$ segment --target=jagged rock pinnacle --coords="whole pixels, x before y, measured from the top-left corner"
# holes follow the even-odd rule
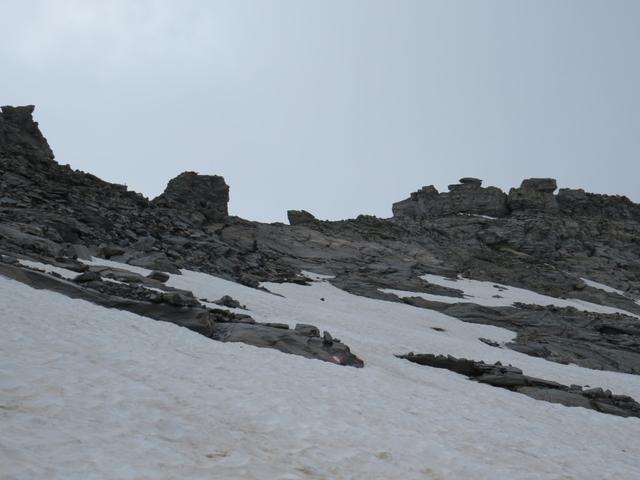
[[[2,106],[0,116],[0,155],[7,157],[21,158],[30,162],[49,162],[54,159],[54,155],[45,138],[39,130],[38,123],[34,121],[32,115],[35,107],[31,105],[25,106]]]

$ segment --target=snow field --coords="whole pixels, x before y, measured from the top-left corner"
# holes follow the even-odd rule
[[[363,369],[344,367],[244,345],[217,343],[183,328],[28,287],[0,276],[0,308],[4,334],[0,338],[0,479],[103,479],[183,478],[260,479],[419,479],[640,478],[640,421],[537,401],[525,396],[472,382],[452,372],[420,366],[393,357],[393,353],[420,352],[445,353],[479,360],[511,362],[529,374],[566,383],[589,384],[640,397],[639,377],[558,364],[482,344],[478,336],[508,342],[514,333],[499,328],[465,323],[441,314],[401,304],[352,296],[319,279],[313,285],[265,284],[268,289],[284,298],[200,273],[183,271],[183,275],[172,275],[168,285],[193,291],[196,297],[216,299],[227,293],[247,306],[256,320],[314,324],[346,342],[366,363]],[[144,269],[96,259],[96,263],[147,273]],[[436,333],[431,326],[447,329]]]
[[[517,302],[540,305],[554,305],[558,307],[572,307],[580,310],[608,314],[620,313],[639,318],[636,314],[612,307],[600,305],[577,299],[564,299],[552,297],[517,287],[500,285],[490,282],[486,282],[462,278],[450,279],[437,275],[427,274],[420,277],[430,283],[463,291],[464,298],[392,289],[379,289],[385,293],[394,294],[402,298],[419,297],[427,300],[445,303],[475,303],[480,305],[496,307],[505,306],[511,306]],[[610,287],[603,286],[611,291],[616,291]],[[584,282],[595,287],[592,282]]]

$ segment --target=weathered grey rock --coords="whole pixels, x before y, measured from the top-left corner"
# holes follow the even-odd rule
[[[57,243],[43,237],[23,232],[7,225],[0,224],[0,239],[4,239],[8,243],[14,245],[19,250],[34,254],[43,255],[49,257],[58,257],[63,247]]]
[[[497,342],[493,340],[482,337],[481,336],[478,340],[490,346],[498,348],[500,347],[500,344]]]
[[[246,309],[247,308],[243,305],[237,300],[228,295],[224,295],[224,296],[220,298],[220,299],[213,302],[213,303],[230,308],[242,309]]]
[[[256,324],[254,320],[245,315],[239,316],[229,312],[208,310],[200,305],[190,292],[164,292],[153,301],[149,300],[154,293],[146,289],[137,290],[133,287],[100,282],[100,275],[95,271],[89,271],[82,274],[72,282],[33,270],[22,267],[0,263],[0,275],[22,282],[34,288],[51,290],[73,298],[79,298],[105,307],[128,311],[162,321],[167,321],[190,329],[215,340],[233,342],[240,342],[264,348],[273,348],[283,352],[346,366],[363,367],[364,363],[350,351],[348,347],[340,342],[334,341],[332,345],[327,345],[317,338],[289,329],[286,324]],[[139,298],[136,292],[143,292],[143,297]],[[100,289],[85,288],[90,285]],[[131,298],[122,298],[122,293]],[[113,295],[116,291],[121,295]]]
[[[171,261],[169,259],[165,253],[158,252],[132,258],[127,261],[129,264],[153,270],[175,274],[181,274],[180,269]]]
[[[67,256],[79,259],[87,260],[91,260],[92,256],[91,252],[87,246],[76,244],[67,246],[64,250],[64,254]]]
[[[294,226],[295,225],[301,225],[311,223],[317,219],[310,213],[304,210],[288,210],[287,213],[288,220],[290,225]]]
[[[145,252],[151,252],[155,246],[157,242],[155,238],[150,236],[145,236],[138,239],[131,247],[135,250]]]
[[[267,322],[269,323],[265,323],[261,324],[261,325],[281,330],[289,330],[289,325],[285,323],[273,322]]]
[[[6,255],[2,254],[1,256],[0,254],[0,262],[12,265],[16,265],[20,263],[19,262],[18,259],[10,255]]]
[[[359,358],[352,354],[347,346],[341,343],[328,345],[317,338],[300,333],[294,330],[277,328],[262,324],[251,325],[238,323],[217,324],[213,338],[224,342],[240,342],[264,348],[274,348],[283,352],[321,360],[346,366],[363,367],[364,363]]]
[[[581,189],[560,189],[557,198],[559,207],[563,214],[574,217],[599,217],[610,220],[614,219],[638,222],[640,219],[640,205],[635,204],[625,196],[616,196],[588,193]]]
[[[532,189],[540,192],[553,193],[557,188],[557,181],[552,178],[530,178],[522,181],[521,188]]]
[[[120,310],[124,310],[161,321],[168,321],[193,330],[211,338],[213,331],[213,322],[210,312],[201,308],[185,308],[167,304],[157,305],[150,302],[134,300],[105,294],[95,290],[85,288],[81,285],[42,273],[24,268],[0,264],[0,275],[19,281],[37,289],[44,289],[56,292],[72,298],[78,298],[108,308],[114,308]]]
[[[562,390],[541,388],[537,387],[520,387],[517,391],[530,397],[535,399],[552,403],[556,403],[571,407],[580,407],[589,409],[593,409],[591,401],[583,395]]]
[[[393,217],[400,218],[425,219],[443,217],[459,214],[483,215],[494,217],[501,217],[508,214],[507,197],[501,190],[494,187],[482,188],[480,179],[462,178],[460,184],[450,185],[448,193],[440,193],[432,186],[424,187],[420,190],[411,194],[409,199],[393,204]]]
[[[100,245],[97,252],[98,256],[108,259],[125,254],[127,251],[126,249],[116,245]]]
[[[498,362],[493,365],[471,360],[449,356],[428,354],[416,354],[412,352],[406,355],[401,355],[397,357],[422,365],[449,370],[466,376],[475,381],[523,394],[535,399],[572,407],[580,407],[598,411],[604,413],[626,417],[640,417],[640,404],[630,397],[626,396],[613,396],[610,391],[604,391],[600,388],[587,390],[577,385],[567,386],[559,383],[525,375],[519,368],[509,365],[505,366]]]
[[[532,178],[524,180],[519,188],[512,188],[509,193],[508,200],[509,208],[513,211],[520,211],[524,210],[528,211],[545,212],[549,213],[558,211],[558,203],[553,193],[557,187],[556,179],[546,178]]]
[[[101,277],[111,279],[119,282],[131,284],[151,284],[145,276],[130,271],[124,268],[118,268],[96,265],[89,266],[89,271],[98,273]],[[153,286],[157,286],[154,283]]]
[[[313,337],[318,337],[320,336],[320,332],[318,328],[312,325],[306,324],[296,324],[294,328],[295,331],[303,335]]]
[[[190,292],[186,293],[173,291],[175,292],[167,292],[160,294],[159,301],[172,305],[182,307],[186,306],[189,307],[195,307],[200,305]]]
[[[53,162],[54,156],[46,140],[38,128],[38,123],[34,121],[32,115],[35,107],[32,105],[15,107],[11,106],[5,106],[1,107],[0,119],[0,156],[14,156],[25,159],[30,162]]]
[[[168,281],[170,279],[170,275],[165,272],[155,271],[156,270],[153,271],[147,275],[148,278],[164,283]]]
[[[162,207],[175,208],[194,211],[203,215],[205,220],[209,222],[217,222],[224,221],[228,215],[229,188],[222,177],[215,175],[200,175],[195,172],[185,172],[169,181],[164,193],[155,199],[153,203]]]
[[[463,321],[491,325],[512,330],[518,333],[515,341],[507,345],[511,349],[530,355],[544,358],[561,363],[573,363],[587,368],[612,370],[635,374],[640,374],[640,327],[636,318],[617,314],[601,314],[551,306],[545,307],[519,304],[515,307],[490,307],[467,303],[451,304],[428,301],[417,297],[404,299],[404,303],[435,310]]]
[[[90,282],[99,281],[101,280],[101,277],[99,273],[94,271],[87,271],[75,277],[73,280],[76,283],[86,283]]]
[[[477,178],[471,177],[463,177],[458,181],[462,184],[471,184],[476,185],[480,187],[482,183],[482,180]]]

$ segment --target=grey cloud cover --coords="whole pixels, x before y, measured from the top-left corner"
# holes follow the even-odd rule
[[[423,185],[434,183],[441,190],[462,176],[476,176],[505,189],[530,176],[555,176],[561,185],[626,196],[640,202],[640,54],[640,2],[630,1],[333,1],[25,1],[0,4],[4,40],[0,45],[0,104],[37,104],[36,116],[60,161],[155,197],[170,178],[185,170],[224,175],[231,187],[230,212],[253,220],[282,221],[288,208],[305,208],[321,218],[341,219],[363,213],[390,216],[391,204]]]

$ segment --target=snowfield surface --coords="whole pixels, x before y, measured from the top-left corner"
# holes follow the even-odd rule
[[[600,305],[577,299],[560,299],[541,294],[517,287],[501,285],[490,282],[479,281],[464,278],[450,279],[437,275],[427,274],[419,277],[429,283],[463,291],[464,298],[392,289],[379,289],[385,293],[394,294],[402,298],[419,297],[427,300],[445,303],[473,303],[490,307],[511,306],[517,302],[546,306],[553,305],[560,307],[572,307],[578,310],[609,314],[620,313],[639,318],[636,314],[612,307]],[[583,279],[588,285],[603,289],[612,292],[620,292],[610,287]]]
[[[216,299],[227,293],[247,306],[256,320],[314,324],[346,342],[366,363],[360,370],[239,344],[223,344],[174,325],[72,299],[0,277],[0,308],[3,332],[0,339],[0,478],[4,479],[374,479],[640,479],[640,421],[537,401],[520,394],[472,382],[449,371],[420,366],[392,356],[400,352],[446,353],[481,360],[513,363],[530,374],[565,383],[589,384],[640,397],[640,377],[563,365],[484,345],[477,337],[508,341],[514,333],[499,328],[465,323],[441,314],[401,304],[357,297],[335,288],[319,276],[314,285],[265,284],[275,295],[199,273],[183,271],[183,275],[171,275],[169,285],[192,290],[198,298]],[[147,270],[95,259],[95,264],[107,264],[146,274]],[[446,328],[438,333],[429,327]]]
[[[20,259],[19,262],[21,265],[48,273],[56,273],[60,275],[66,279],[72,279],[78,275],[78,273],[70,270],[43,263],[30,260]]]
[[[581,278],[582,281],[587,285],[607,292],[614,293],[615,293],[622,296],[626,296],[625,292],[622,291],[601,283],[596,282],[585,278]]]

